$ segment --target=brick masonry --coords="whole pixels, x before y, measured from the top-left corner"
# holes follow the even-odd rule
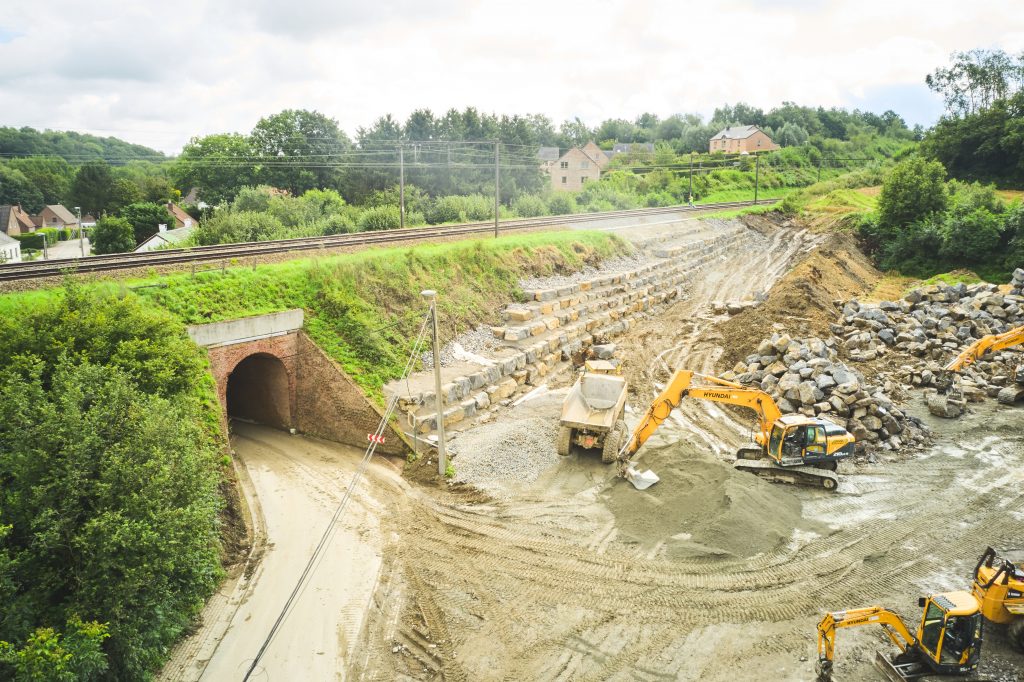
[[[267,391],[256,400],[250,395],[246,403],[256,409],[256,403],[263,403],[263,411],[254,415],[258,420],[273,423],[279,415],[281,422],[273,425],[360,448],[367,446],[367,434],[375,431],[381,415],[379,409],[369,401],[358,386],[302,331],[246,342],[207,348],[211,372],[215,380],[225,428],[227,415],[228,381],[233,371],[247,367],[241,363],[252,357],[274,358],[282,364],[288,383],[274,379],[270,370],[262,383],[259,376],[245,377],[247,390]],[[386,454],[405,454],[410,449],[403,436],[389,426],[385,431],[385,443],[378,446],[377,451]],[[271,369],[265,364],[262,369]]]

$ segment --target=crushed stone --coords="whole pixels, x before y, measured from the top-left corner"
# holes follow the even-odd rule
[[[455,456],[453,460],[456,473],[454,481],[484,487],[497,483],[530,483],[536,481],[543,471],[560,462],[554,446],[557,424],[556,419],[528,418],[499,421],[482,428],[475,429],[462,434],[450,443],[449,449]]]

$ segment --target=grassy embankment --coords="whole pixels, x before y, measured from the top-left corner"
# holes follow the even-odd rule
[[[88,285],[99,292],[117,290],[170,312],[182,325],[204,323],[298,308],[305,309],[307,332],[368,394],[379,399],[383,384],[400,375],[426,309],[420,291],[433,288],[440,293],[441,335],[447,339],[482,322],[493,321],[500,306],[520,295],[518,280],[523,276],[570,272],[630,249],[625,241],[602,232],[566,231],[447,243],[409,248],[373,249],[350,254],[298,260],[252,268],[241,267],[203,273],[160,276],[121,282],[106,281]],[[56,289],[0,296],[0,315],[6,308],[33,305],[61,293]]]

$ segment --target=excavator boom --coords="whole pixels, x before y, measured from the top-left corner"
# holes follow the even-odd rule
[[[949,372],[958,372],[974,363],[987,354],[1018,345],[1024,344],[1024,325],[997,335],[987,335],[973,342],[948,364],[943,369]]]

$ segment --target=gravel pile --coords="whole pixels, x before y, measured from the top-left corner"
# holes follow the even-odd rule
[[[1016,269],[1011,284],[1011,293],[1002,295],[996,285],[983,283],[968,285],[961,283],[953,286],[942,284],[912,290],[901,300],[867,304],[853,300],[843,304],[841,320],[831,327],[850,361],[871,361],[884,356],[889,350],[897,350],[920,359],[918,363],[904,365],[892,378],[916,387],[943,385],[950,380],[941,369],[971,342],[990,334],[999,334],[1024,324],[1024,270]],[[966,401],[983,400],[986,394],[1003,402],[1013,402],[1024,397],[1024,386],[1013,381],[1016,353],[995,353],[961,371],[960,387],[963,399],[928,398],[929,409],[938,416],[955,417],[962,412]]]
[[[605,260],[598,268],[586,267],[581,271],[567,275],[556,275],[545,277],[537,277],[521,279],[520,284],[521,289],[536,290],[558,288],[575,284],[607,275],[617,274],[621,272],[634,270],[650,262],[653,257],[640,250],[636,250],[631,254]]]
[[[844,426],[855,437],[862,452],[870,447],[893,451],[923,443],[927,437],[922,424],[899,408],[887,394],[894,388],[890,385],[871,385],[862,375],[838,359],[835,340],[824,341],[819,338],[796,340],[785,334],[777,334],[762,342],[755,353],[736,365],[724,378],[755,386],[771,395],[783,413],[797,413],[828,418]]]
[[[458,354],[458,347],[467,352],[486,357],[494,350],[502,346],[501,342],[496,338],[489,328],[482,326],[462,334],[452,341],[442,347],[439,353],[442,368],[449,366],[465,360]],[[433,353],[428,350],[421,354],[424,369],[433,369]]]
[[[449,450],[456,455],[453,459],[456,472],[455,481],[485,487],[489,484],[511,482],[526,483],[535,481],[544,470],[558,463],[559,459],[554,446],[557,424],[554,419],[529,418],[498,421],[482,429],[475,429],[464,433],[450,443]]]

